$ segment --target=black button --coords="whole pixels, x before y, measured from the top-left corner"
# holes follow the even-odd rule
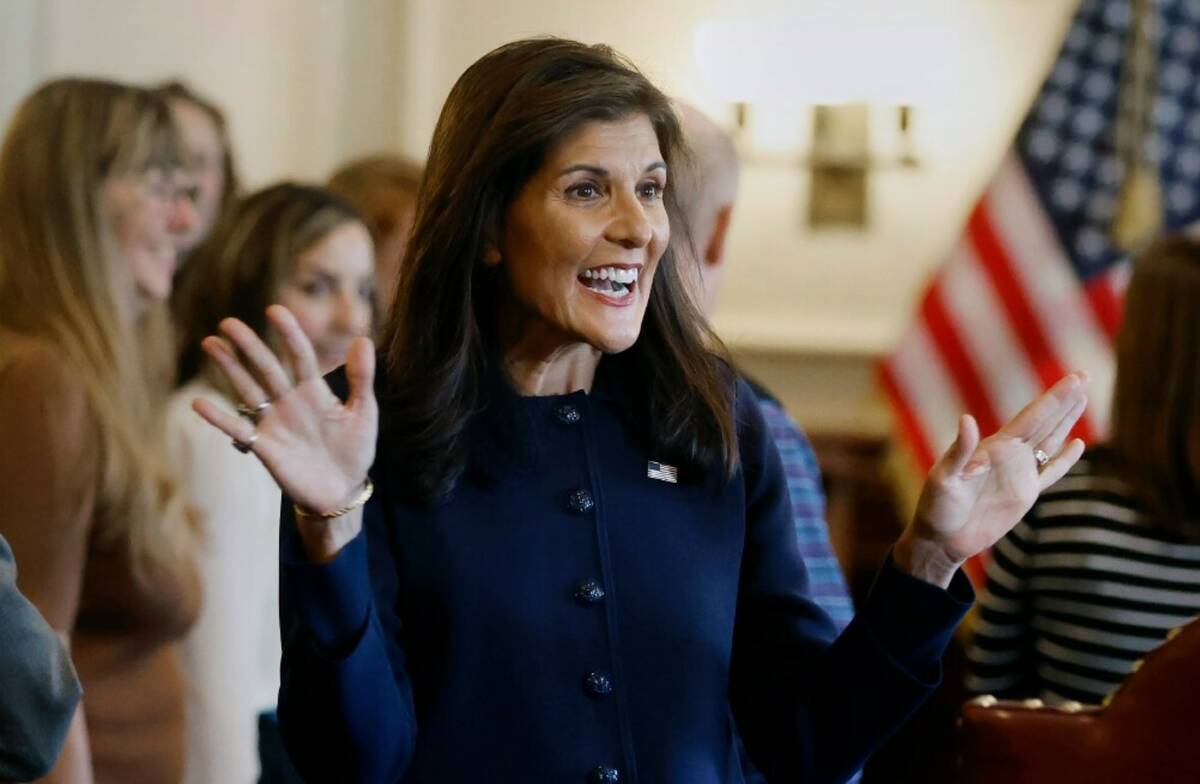
[[[581,414],[579,410],[575,405],[569,404],[563,404],[556,409],[555,415],[561,423],[567,425],[576,425],[581,419]]]
[[[610,695],[613,689],[613,685],[611,680],[607,675],[597,672],[591,672],[586,677],[584,681],[584,690],[592,697],[598,698]]]
[[[574,598],[578,601],[584,604],[594,604],[601,601],[605,596],[605,591],[599,582],[593,579],[588,579],[580,582],[576,587],[574,594]]]
[[[569,492],[567,496],[567,506],[569,510],[575,513],[582,514],[588,513],[594,508],[595,504],[593,497],[586,489],[576,489]]]
[[[620,775],[618,770],[612,767],[606,766],[597,766],[591,773],[589,777],[589,784],[619,784],[620,780]]]

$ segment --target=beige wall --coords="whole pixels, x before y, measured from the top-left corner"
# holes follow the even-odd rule
[[[394,147],[415,156],[423,155],[441,103],[454,80],[471,61],[500,43],[530,34],[550,33],[609,43],[635,60],[661,86],[725,119],[730,106],[716,99],[697,75],[691,40],[698,24],[713,17],[805,11],[822,0],[611,0],[603,4],[578,0],[223,0],[188,3],[153,0],[0,0],[0,122],[20,96],[45,76],[88,72],[139,81],[182,76],[227,107],[246,180],[253,186],[281,177],[322,177],[343,157],[377,147]],[[1054,52],[1078,0],[895,0],[890,6],[941,33],[921,61],[943,88],[916,111],[915,138],[922,163],[917,169],[881,169],[870,178],[871,222],[866,232],[812,232],[802,224],[807,178],[801,165],[764,161],[757,141],[750,143],[731,240],[731,270],[715,322],[726,339],[747,358],[766,358],[766,378],[799,413],[813,412],[832,429],[875,429],[882,413],[861,414],[871,359],[889,347],[908,322],[915,295],[957,237],[964,217],[1006,146]],[[781,122],[799,107],[768,103],[751,107],[751,120]],[[842,0],[838,6],[869,5],[873,0]],[[847,372],[822,372],[830,362]]]
[[[327,2],[320,0],[207,0],[191,3],[150,0],[3,0],[0,5],[0,52],[0,118],[5,118],[14,103],[40,80],[54,76],[84,74],[147,82],[176,77],[184,79],[228,109],[242,170],[253,186],[282,177],[323,177],[343,157],[393,143],[399,137],[400,51],[404,7],[390,0]]]
[[[0,6],[0,123],[6,124],[14,106],[38,79],[40,74],[39,66],[40,32],[38,24],[37,0],[5,0]]]

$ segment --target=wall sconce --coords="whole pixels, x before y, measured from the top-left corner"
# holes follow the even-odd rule
[[[808,203],[808,225],[813,228],[840,226],[862,228],[867,224],[867,175],[871,165],[869,140],[868,109],[867,104],[847,104],[838,106],[822,105],[813,107],[813,135],[809,162],[811,179]]]
[[[905,105],[888,109],[873,108],[867,103],[819,104],[809,107],[811,116],[807,144],[802,139],[797,146],[808,149],[797,157],[772,155],[755,149],[751,125],[752,109],[745,102],[735,105],[735,140],[742,158],[748,163],[772,165],[801,165],[809,171],[809,186],[804,222],[812,229],[835,228],[861,229],[866,227],[869,217],[869,176],[872,171],[894,167],[915,168],[919,163],[911,135],[913,108]],[[872,111],[885,115],[882,119],[894,121],[886,144],[872,143]]]
[[[915,107],[939,98],[947,81],[943,55],[953,42],[951,28],[934,25],[919,6],[864,0],[810,1],[790,16],[712,20],[699,25],[693,37],[694,58],[700,81],[709,95],[735,105],[735,139],[744,162],[757,165],[802,166],[810,174],[804,221],[810,228],[865,228],[869,219],[870,173],[885,168],[918,166],[913,130]]]

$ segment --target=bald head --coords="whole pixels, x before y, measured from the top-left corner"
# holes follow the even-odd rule
[[[694,283],[696,300],[708,315],[713,311],[724,268],[726,236],[737,191],[739,167],[735,148],[729,136],[713,121],[697,109],[687,104],[678,104],[677,109],[681,120],[685,138],[692,151],[691,159],[675,169],[672,175],[676,196],[691,228],[699,276]]]

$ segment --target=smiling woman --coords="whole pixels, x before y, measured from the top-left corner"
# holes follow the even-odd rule
[[[376,384],[372,347],[364,339],[352,346],[344,373],[322,381],[315,350],[288,309],[270,308],[269,319],[282,335],[282,359],[238,319],[221,322],[224,340],[206,337],[203,346],[247,406],[271,403],[249,422],[197,400],[196,411],[259,458],[290,500],[280,539],[283,653],[279,708],[282,731],[299,770],[309,780],[458,784],[477,781],[690,784],[733,784],[742,780],[735,731],[770,781],[836,782],[849,776],[937,685],[942,652],[973,594],[958,565],[1013,527],[1041,488],[1063,475],[1082,447],[1066,438],[1084,403],[1084,379],[1071,375],[987,440],[965,416],[957,440],[932,472],[919,513],[902,536],[857,617],[840,636],[812,599],[794,532],[785,476],[752,391],[734,377],[720,346],[686,294],[675,249],[689,238],[667,178],[684,153],[679,124],[666,97],[607,47],[536,38],[500,47],[471,66],[453,87],[437,125],[396,305],[385,333],[387,366]]]
[[[260,332],[268,326],[262,312],[270,303],[280,303],[292,309],[317,353],[321,371],[327,373],[345,362],[351,340],[369,334],[376,320],[373,302],[375,285],[371,238],[358,212],[341,198],[322,188],[285,182],[262,189],[242,199],[219,221],[209,239],[194,250],[194,261],[181,271],[172,303],[179,334],[178,385],[187,385],[203,373],[202,337],[214,331],[222,318],[233,315]]]
[[[646,116],[640,114],[620,121],[588,123],[567,137],[549,153],[546,161],[512,201],[499,245],[489,245],[484,263],[504,266],[506,286],[500,321],[519,341],[507,348],[507,363],[542,365],[553,363],[550,346],[571,346],[615,354],[633,346],[639,335],[657,268],[671,236],[664,196],[666,173],[654,128]],[[538,373],[536,386],[522,390],[528,394],[550,391],[567,392],[587,386],[588,379],[573,381]]]
[[[178,233],[190,227],[174,185],[181,151],[165,102],[146,90],[100,80],[62,79],[46,84],[22,102],[0,149],[0,530],[21,563],[21,588],[68,644],[86,692],[50,781],[102,780],[154,784],[178,781],[182,775],[183,687],[175,643],[196,618],[199,592],[191,552],[197,540],[175,479],[163,459],[163,410],[172,366],[164,300],[170,292]]]
[[[729,364],[721,345],[687,295],[670,240],[686,241],[689,231],[667,182],[671,165],[685,153],[678,121],[665,96],[610,48],[542,38],[503,46],[469,67],[452,90],[436,127],[398,298],[383,337],[388,363],[389,397],[406,415],[395,422],[395,448],[405,451],[411,468],[401,480],[415,497],[444,496],[467,465],[467,421],[493,390],[494,374],[501,366],[522,394],[566,393],[589,387],[601,353],[625,352],[644,380],[642,402],[655,426],[646,433],[665,460],[693,466],[717,465],[730,476],[738,463]],[[605,268],[637,268],[638,282],[626,297],[617,297]]]
[[[290,183],[279,183],[246,196],[224,214],[180,274],[174,305],[181,342],[179,388],[167,408],[172,450],[188,498],[200,517],[207,547],[197,556],[204,582],[204,602],[196,627],[182,646],[184,669],[189,682],[187,744],[189,782],[251,782],[261,773],[264,781],[279,781],[282,754],[270,746],[279,680],[278,591],[279,489],[255,460],[231,450],[227,439],[198,419],[189,406],[197,396],[232,413],[239,401],[220,375],[203,366],[200,342],[225,316],[237,317],[261,332],[267,328],[263,310],[276,301],[289,307],[314,350],[319,372],[328,372],[344,363],[350,342],[370,332],[374,322],[374,261],[371,239],[357,212],[327,189]]]

